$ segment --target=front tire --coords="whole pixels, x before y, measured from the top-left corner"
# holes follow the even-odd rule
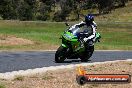
[[[60,46],[56,52],[55,55],[55,61],[56,63],[60,63],[64,62],[65,58],[66,60],[65,54],[66,48],[65,48],[61,46]]]

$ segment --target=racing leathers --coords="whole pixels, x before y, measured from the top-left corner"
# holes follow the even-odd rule
[[[95,40],[97,27],[96,23],[93,21],[91,21],[93,22],[89,24],[85,24],[87,23],[83,21],[77,24],[74,25],[78,26],[80,29],[80,27],[84,27],[85,29],[82,33],[84,37],[80,40],[82,46],[83,42],[88,42],[89,44],[91,40],[92,43],[90,44],[93,45],[93,43]]]

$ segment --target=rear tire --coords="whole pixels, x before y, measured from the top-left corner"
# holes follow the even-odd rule
[[[94,51],[94,46],[89,46],[89,49],[85,51],[83,55],[80,57],[82,63],[83,62],[87,62],[88,60],[92,55]]]
[[[66,60],[65,54],[66,48],[65,48],[61,46],[60,46],[56,52],[55,55],[55,61],[56,63],[60,63],[64,62],[65,58]]]

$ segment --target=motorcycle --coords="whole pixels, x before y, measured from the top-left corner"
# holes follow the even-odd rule
[[[70,25],[66,23],[67,24],[65,25],[69,27],[65,30],[61,36],[62,43],[60,47],[57,50],[55,54],[55,61],[56,63],[60,63],[64,62],[65,59],[76,59],[80,58],[82,62],[87,62],[88,60],[92,55],[94,51],[94,43],[98,42],[97,41],[99,42],[99,40],[101,37],[100,33],[96,33],[96,37],[94,42],[93,41],[89,41],[89,43],[87,44],[83,44],[83,47],[81,44],[79,40],[82,38],[83,38],[83,33],[81,36],[82,31],[84,31],[83,29],[81,30],[82,29],[77,26],[73,25],[74,26],[68,26]],[[88,45],[87,47],[84,45]]]

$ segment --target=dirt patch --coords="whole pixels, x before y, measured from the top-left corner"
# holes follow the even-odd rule
[[[76,81],[76,68],[72,68],[74,69],[65,69],[53,71],[49,71],[40,75],[41,74],[33,75],[35,76],[26,77],[18,76],[13,80],[0,80],[0,84],[1,83],[7,87],[5,88],[130,88],[132,87],[132,83],[120,84],[86,84],[83,86],[78,85]],[[122,61],[118,62],[105,64],[91,65],[86,67],[88,73],[91,74],[128,74],[132,75],[132,62],[125,61]]]
[[[4,46],[13,45],[23,45],[34,44],[34,42],[30,40],[16,37],[17,36],[7,35],[0,35],[0,46]]]

